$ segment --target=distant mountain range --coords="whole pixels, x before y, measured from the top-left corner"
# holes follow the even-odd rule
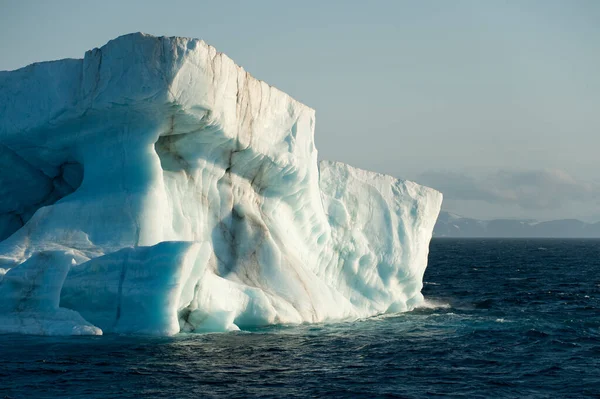
[[[540,222],[533,220],[496,219],[487,221],[467,218],[451,213],[442,211],[434,228],[434,237],[499,237],[506,238],[510,237],[521,238],[600,238],[600,222],[592,224],[573,219],[568,219]]]

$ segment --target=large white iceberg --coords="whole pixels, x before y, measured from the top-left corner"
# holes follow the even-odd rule
[[[411,309],[421,302],[422,277],[426,267],[429,243],[442,200],[441,194],[430,188],[337,163],[318,162],[314,141],[315,112],[272,86],[255,79],[226,56],[200,40],[132,34],[115,39],[104,46],[87,52],[83,60],[64,60],[34,64],[16,71],[0,72],[0,310],[0,331],[39,334],[96,334],[104,332],[166,334],[183,332],[222,331],[276,324],[346,320]]]

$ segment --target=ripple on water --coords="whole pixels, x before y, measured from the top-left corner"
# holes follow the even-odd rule
[[[600,255],[600,241],[478,240],[433,240],[423,292],[427,300],[411,312],[387,315],[347,323],[268,327],[251,331],[199,335],[187,334],[167,338],[119,336],[57,338],[45,337],[0,336],[0,397],[70,398],[199,398],[257,397],[268,398],[340,397],[350,398],[397,397],[425,398],[432,397],[506,398],[595,397],[600,385]]]

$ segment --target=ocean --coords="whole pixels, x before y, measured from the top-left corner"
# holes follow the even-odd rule
[[[33,337],[9,335],[0,336],[0,398],[319,398],[425,398],[436,397],[471,398],[567,398],[600,397],[600,240],[433,239],[423,292],[428,301],[425,306],[408,313],[384,316],[348,323],[272,327],[244,332],[178,336],[167,338],[110,335],[99,337]]]

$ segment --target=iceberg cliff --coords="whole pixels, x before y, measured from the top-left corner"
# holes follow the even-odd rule
[[[64,60],[34,64],[12,72],[0,72],[0,295],[5,305],[0,307],[0,331],[40,334],[95,334],[105,332],[162,334],[230,330],[279,323],[296,323],[351,319],[411,309],[422,300],[421,291],[431,233],[441,206],[442,195],[430,188],[337,163],[318,162],[314,141],[314,111],[265,83],[255,79],[226,56],[200,40],[132,34],[115,39],[99,49],[88,51],[83,60]]]

